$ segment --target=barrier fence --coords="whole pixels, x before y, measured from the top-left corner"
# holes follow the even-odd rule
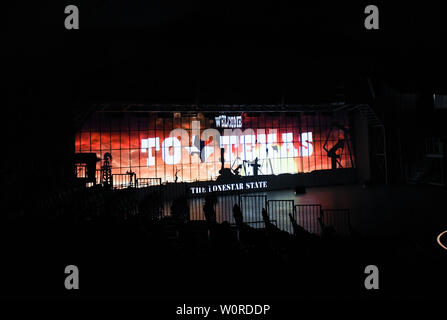
[[[132,185],[140,186],[147,185],[147,189],[127,188],[122,190],[101,188],[73,189],[72,191],[54,195],[42,203],[42,206],[48,206],[49,211],[53,210],[56,215],[62,215],[73,210],[77,212],[86,212],[92,215],[100,215],[104,210],[102,206],[106,198],[115,202],[111,210],[126,215],[132,215],[139,214],[149,216],[153,219],[159,219],[172,214],[173,207],[181,208],[188,215],[184,216],[191,221],[205,220],[204,208],[205,202],[205,197],[192,197],[188,196],[187,184],[159,184],[160,180],[131,180],[131,175],[125,174],[123,175],[114,175],[114,181],[118,183],[117,186]],[[350,217],[352,212],[348,209],[322,209],[321,204],[294,204],[294,200],[268,200],[267,194],[229,194],[213,197],[213,205],[218,223],[227,222],[235,225],[233,214],[233,205],[238,204],[242,212],[244,222],[255,228],[265,228],[262,210],[266,209],[270,221],[280,229],[293,234],[293,227],[289,215],[292,214],[297,223],[307,231],[317,235],[321,235],[323,227],[330,227],[339,235],[345,236],[350,234],[351,230]],[[74,209],[73,203],[77,204]]]
[[[338,235],[348,235],[351,229],[350,218],[350,209],[322,209],[321,204],[299,204],[295,205],[294,200],[268,200],[266,194],[232,194],[228,195],[216,196],[214,207],[216,214],[216,220],[219,224],[227,220],[231,225],[235,223],[233,215],[233,205],[238,204],[242,212],[244,222],[255,228],[264,228],[264,222],[261,210],[266,209],[271,222],[282,230],[293,233],[293,227],[288,214],[292,214],[297,223],[307,231],[314,234],[321,235],[322,227],[332,227]],[[113,189],[142,188],[149,188],[153,198],[149,211],[156,212],[155,216],[160,218],[171,214],[171,206],[176,199],[183,198],[189,210],[189,220],[206,220],[203,209],[205,202],[205,197],[191,197],[188,193],[187,185],[182,183],[175,183],[161,184],[161,178],[136,178],[135,174],[112,174]],[[96,174],[99,180],[99,169]]]
[[[137,182],[136,185],[138,188],[142,188],[155,186],[159,186],[163,183],[161,183],[161,178],[137,178]]]
[[[294,217],[298,224],[307,231],[319,235],[321,234],[321,228],[317,218],[321,218],[322,209],[321,205],[317,204],[305,204],[301,205],[295,205],[295,210]]]
[[[113,174],[112,177],[112,183],[113,189],[123,189],[135,187],[137,186],[136,179],[136,175],[134,174]]]
[[[293,234],[293,228],[289,216],[289,214],[293,215],[294,211],[294,200],[267,200],[267,212],[270,219],[276,221],[276,224],[279,229],[286,231]]]
[[[214,207],[216,214],[216,219],[218,223],[227,222],[234,225],[233,208],[234,204],[239,204],[242,212],[244,222],[255,228],[264,228],[264,221],[262,215],[262,209],[265,208],[271,222],[282,230],[293,234],[293,227],[289,215],[290,213],[300,226],[309,232],[320,236],[322,231],[322,226],[333,227],[338,235],[349,235],[350,231],[350,209],[322,209],[321,204],[313,204],[295,205],[293,200],[268,200],[266,195],[235,195],[225,195],[217,197]],[[205,202],[205,198],[188,198],[188,204],[190,212],[190,220],[206,220],[203,209]],[[165,214],[170,211],[168,208]]]
[[[322,220],[324,225],[329,227],[333,227],[336,233],[340,235],[349,235],[351,226],[350,223],[350,209],[324,209],[322,212]]]
[[[217,197],[214,207],[216,214],[216,221],[219,223],[226,221],[232,224],[234,223],[233,212],[233,208],[234,204],[238,204],[239,198],[237,194],[233,195],[226,195]],[[205,204],[205,198],[200,198],[194,197],[188,199],[189,204],[190,216],[190,220],[205,220],[205,216],[203,208]]]
[[[243,217],[243,221],[249,225],[255,228],[260,228],[264,227],[264,222],[262,216],[262,209],[267,207],[267,195],[240,195],[239,200],[239,206],[242,212]]]

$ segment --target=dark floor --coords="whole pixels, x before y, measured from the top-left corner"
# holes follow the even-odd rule
[[[437,188],[414,186],[395,187],[373,186],[365,189],[360,186],[340,186],[323,188],[309,188],[306,194],[296,196],[287,192],[274,192],[269,194],[269,199],[292,197],[299,203],[321,203],[323,207],[352,208],[352,220],[355,233],[351,237],[320,238],[310,241],[295,238],[282,241],[270,235],[254,243],[242,244],[229,232],[221,232],[216,239],[208,238],[206,222],[179,227],[181,238],[169,237],[165,231],[172,226],[169,222],[150,224],[134,219],[118,222],[95,220],[74,225],[64,220],[23,219],[3,225],[1,235],[2,258],[0,275],[2,284],[0,288],[2,297],[114,297],[140,297],[156,299],[193,299],[212,300],[228,298],[275,299],[303,299],[326,298],[332,299],[407,298],[447,298],[447,252],[436,244],[436,235],[447,227],[444,211],[442,207],[445,191]],[[80,268],[80,292],[75,293],[65,290],[63,269],[71,263]],[[380,271],[380,289],[373,292],[364,289],[364,267],[372,264],[378,266]]]

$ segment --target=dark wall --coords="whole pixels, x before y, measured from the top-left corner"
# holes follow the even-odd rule
[[[366,117],[358,111],[353,114],[353,130],[354,134],[353,136],[354,142],[355,156],[356,162],[357,174],[359,181],[365,182],[371,180],[370,155],[370,144],[368,123]]]

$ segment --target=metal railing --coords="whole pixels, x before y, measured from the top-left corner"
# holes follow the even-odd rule
[[[136,181],[136,186],[139,188],[143,188],[148,187],[157,186],[161,185],[161,178],[137,178]]]
[[[351,211],[347,209],[322,209],[321,204],[305,204],[295,205],[293,200],[268,200],[265,194],[228,194],[215,197],[214,207],[217,223],[227,222],[234,225],[233,206],[238,203],[243,215],[243,221],[255,228],[264,228],[265,225],[261,210],[266,209],[271,222],[282,230],[293,233],[293,227],[288,214],[292,214],[297,223],[308,232],[318,235],[322,235],[322,227],[332,228],[337,235],[345,236],[351,233]],[[205,220],[204,209],[205,197],[188,197],[186,183],[160,185],[138,193],[136,189],[114,191],[100,188],[88,190],[81,189],[67,195],[59,194],[47,201],[49,207],[63,207],[57,214],[62,214],[73,209],[71,197],[83,200],[75,205],[88,209],[89,214],[98,215],[103,212],[102,201],[113,193],[117,193],[111,199],[118,199],[117,204],[114,209],[126,216],[127,215],[140,214],[149,216],[156,220],[171,214],[171,207],[174,201],[179,201],[177,209],[185,206],[189,212],[185,211],[190,220]],[[123,174],[114,176],[114,187],[123,189],[134,185],[133,175]],[[78,197],[82,190],[84,196]],[[116,176],[123,179],[118,181]]]
[[[134,174],[112,174],[112,185],[114,189],[125,189],[131,187],[136,187],[136,175]]]
[[[294,200],[267,200],[267,211],[268,215],[271,220],[275,220],[278,228],[289,233],[293,233],[293,228],[290,220],[289,215],[294,213]]]
[[[238,195],[225,195],[217,198],[217,201],[214,206],[214,209],[216,213],[216,220],[219,224],[225,221],[231,224],[235,223],[233,215],[233,208],[234,204],[237,204],[239,200]],[[203,207],[205,203],[205,198],[199,198],[195,197],[189,199],[189,203],[190,217],[191,220],[205,220],[205,216],[204,214]]]
[[[322,208],[320,204],[305,204],[301,205],[295,205],[294,217],[298,224],[302,227],[307,231],[318,235],[321,234],[321,228],[318,220],[321,216],[322,212]]]
[[[188,202],[190,213],[190,220],[205,220],[205,217],[203,208],[205,201],[203,198],[190,198]]]
[[[239,195],[239,206],[242,212],[243,216],[243,221],[248,224],[255,228],[259,228],[263,227],[264,222],[262,216],[262,209],[267,208],[268,204],[266,195]]]
[[[324,209],[322,212],[322,221],[325,227],[333,227],[336,233],[336,234],[345,236],[350,234],[351,227],[350,222],[350,209]]]
[[[322,232],[322,226],[319,221],[326,227],[332,227],[338,235],[349,235],[351,229],[350,220],[350,209],[322,209],[321,204],[315,204],[295,205],[293,200],[267,200],[267,195],[226,195],[218,197],[214,207],[216,214],[216,219],[218,223],[227,222],[234,225],[233,208],[234,204],[238,203],[242,212],[244,222],[256,228],[261,228],[265,227],[261,209],[265,208],[271,222],[282,230],[293,234],[293,227],[288,214],[292,214],[297,223],[307,231],[320,236]],[[205,220],[205,216],[203,210],[205,199],[196,197],[188,199],[191,220]]]
[[[294,208],[293,200],[272,200],[268,201],[266,195],[227,195],[218,197],[214,207],[216,214],[216,220],[219,224],[225,221],[235,225],[233,214],[233,206],[239,203],[243,216],[243,222],[255,228],[264,228],[264,221],[262,215],[262,210],[266,209],[271,222],[279,228],[289,232],[293,232],[289,217],[289,213],[293,214]],[[206,199],[194,197],[189,199],[188,202],[190,213],[190,220],[205,220],[203,208]]]

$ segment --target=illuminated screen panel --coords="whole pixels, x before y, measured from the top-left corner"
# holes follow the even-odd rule
[[[75,153],[93,152],[103,160],[105,152],[112,154],[112,174],[135,172],[138,178],[160,178],[164,181],[190,182],[194,181],[215,180],[219,175],[222,153],[225,167],[242,176],[303,173],[318,170],[324,170],[353,167],[353,158],[349,123],[345,113],[296,113],[218,114],[208,115],[200,113],[196,116],[167,113],[162,114],[148,113],[138,114],[132,113],[95,113],[75,136]],[[101,161],[96,168],[100,169]]]

